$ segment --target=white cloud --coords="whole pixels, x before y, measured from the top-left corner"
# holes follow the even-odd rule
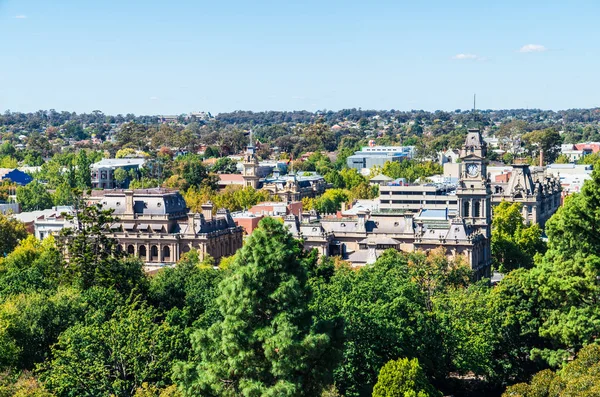
[[[452,57],[452,59],[457,60],[466,60],[483,61],[487,61],[488,59],[487,57],[483,57],[478,55],[466,53],[461,53]]]
[[[456,60],[474,60],[480,58],[476,55],[472,54],[466,54],[462,53],[454,56],[452,58]]]
[[[541,52],[547,51],[547,49],[545,46],[537,44],[528,44],[523,46],[522,46],[519,51],[521,53]]]
[[[156,100],[160,99],[156,96],[152,96],[148,98],[151,100]]]
[[[14,16],[14,19],[25,19],[28,17],[25,15],[18,15]]]

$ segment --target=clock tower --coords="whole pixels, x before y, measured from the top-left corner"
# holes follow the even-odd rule
[[[248,187],[252,187],[258,190],[260,177],[258,175],[258,170],[259,164],[258,159],[256,155],[256,149],[254,144],[252,135],[252,131],[250,131],[249,136],[249,143],[242,164],[242,176],[244,181],[244,185]]]
[[[487,239],[491,238],[491,193],[490,182],[487,173],[485,156],[487,151],[486,143],[483,139],[478,129],[469,129],[465,143],[463,146],[460,156],[462,168],[458,186],[456,192],[458,204],[458,214],[464,220],[467,225],[471,225],[474,230],[479,230]]]

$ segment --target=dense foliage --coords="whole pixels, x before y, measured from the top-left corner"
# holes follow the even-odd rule
[[[192,335],[193,350],[198,358],[179,366],[177,378],[185,395],[224,396],[255,395],[284,396],[317,396],[329,381],[331,370],[336,361],[336,349],[327,325],[316,323],[307,308],[312,294],[307,286],[308,272],[313,267],[316,257],[302,253],[302,248],[291,236],[278,221],[268,218],[261,221],[260,226],[250,237],[246,245],[238,252],[229,277],[225,278],[220,286],[221,294],[217,300],[222,319],[206,329],[199,330]]]

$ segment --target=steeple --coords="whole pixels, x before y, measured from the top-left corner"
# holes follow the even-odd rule
[[[259,164],[253,140],[253,135],[252,130],[250,130],[249,137],[249,141],[242,165],[243,169],[242,174],[245,182],[245,186],[250,186],[254,188],[258,188],[259,182],[259,178],[257,174]]]
[[[249,134],[249,142],[247,146],[247,151],[246,149],[247,154],[249,154],[254,155],[256,150],[254,143],[253,137],[253,133],[252,129],[250,129]]]
[[[463,159],[470,156],[476,156],[483,159],[487,154],[487,147],[486,143],[483,138],[479,129],[475,128],[469,128],[468,131],[467,136],[460,155],[462,160]]]

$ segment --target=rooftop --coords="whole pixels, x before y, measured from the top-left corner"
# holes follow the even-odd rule
[[[112,167],[121,167],[135,165],[140,166],[145,165],[146,159],[142,158],[120,158],[118,159],[103,159],[93,164],[91,168]]]
[[[123,189],[116,189],[92,190],[90,196],[93,197],[99,197],[119,195],[125,195],[125,192],[132,191],[134,195],[142,195],[161,196],[167,194],[173,194],[178,193],[178,189],[160,188],[149,188],[147,189],[135,189],[131,190]]]
[[[391,181],[395,179],[383,174],[380,174],[370,179],[370,181],[376,182],[380,182]]]

